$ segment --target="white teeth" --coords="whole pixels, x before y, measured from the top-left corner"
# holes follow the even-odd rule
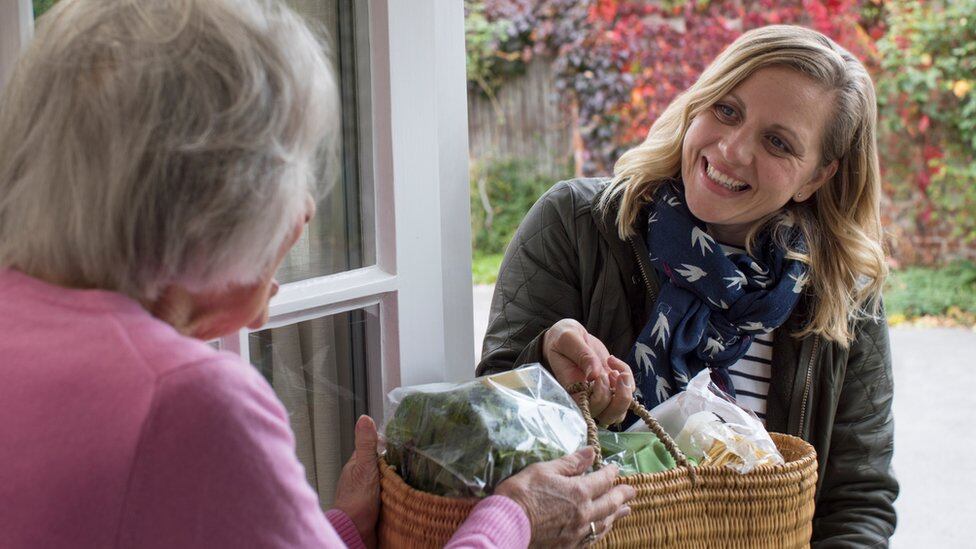
[[[712,179],[730,190],[736,191],[748,186],[748,184],[734,179],[718,171],[709,163],[706,170],[708,176]]]

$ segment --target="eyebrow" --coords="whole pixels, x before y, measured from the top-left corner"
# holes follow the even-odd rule
[[[797,133],[788,127],[778,123],[772,125],[771,129],[785,133],[792,143],[796,155],[802,156],[804,151],[803,142]],[[744,102],[733,92],[729,92],[728,95],[735,100],[742,112],[742,116],[745,117],[747,109]]]

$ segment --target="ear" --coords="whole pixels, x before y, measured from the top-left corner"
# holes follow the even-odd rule
[[[793,201],[798,202],[802,202],[808,199],[822,186],[833,178],[837,171],[840,162],[836,159],[829,164],[819,168],[812,179],[801,187],[792,197]]]

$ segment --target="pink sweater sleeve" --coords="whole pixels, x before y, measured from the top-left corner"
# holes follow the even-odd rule
[[[336,509],[331,509],[326,512],[326,517],[341,539],[349,549],[365,549],[365,545],[354,524],[350,518],[343,511]]]
[[[134,456],[120,522],[118,547],[161,548],[181,547],[196,548],[227,547],[271,548],[342,547],[348,542],[361,542],[347,518],[336,516],[335,524],[347,535],[340,537],[319,507],[318,498],[307,483],[302,464],[296,459],[294,441],[284,408],[264,379],[247,365],[221,356],[181,367],[159,378]]]
[[[496,548],[524,548],[528,546],[531,534],[529,521],[523,509],[511,499],[501,496],[490,496],[479,503],[445,547],[450,549],[469,548],[483,549]]]

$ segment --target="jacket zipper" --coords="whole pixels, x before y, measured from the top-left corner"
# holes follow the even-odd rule
[[[635,258],[637,259],[638,269],[644,282],[652,303],[656,298],[656,294],[652,288],[647,275],[645,271],[645,267],[641,259],[640,252],[632,237],[627,239],[627,240],[635,254]]]
[[[810,359],[807,365],[804,389],[802,395],[799,419],[799,424],[796,429],[796,433],[801,439],[805,420],[806,410],[809,398],[810,388],[812,381],[813,371],[813,367],[819,348],[819,344],[820,336],[815,334]]]

